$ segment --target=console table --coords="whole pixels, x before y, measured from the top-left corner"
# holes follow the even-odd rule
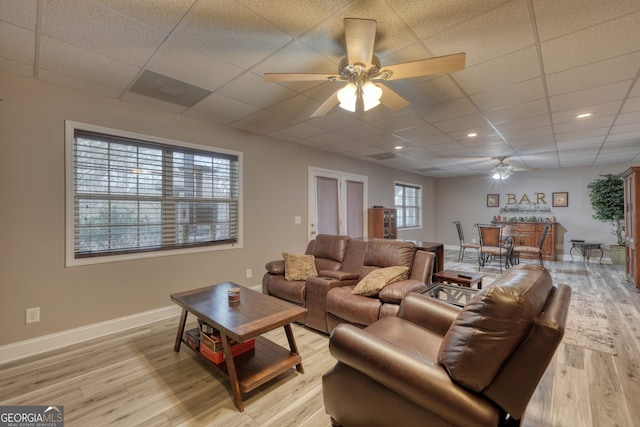
[[[603,251],[601,247],[602,243],[588,242],[584,242],[572,241],[572,246],[570,250],[570,256],[573,263],[573,253],[574,249],[578,251],[585,261],[588,263],[591,257],[591,252],[595,250],[600,251],[600,258],[599,263],[602,264],[603,255]]]

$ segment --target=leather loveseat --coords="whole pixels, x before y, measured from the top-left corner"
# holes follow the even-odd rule
[[[362,329],[346,324],[339,325],[332,331],[329,342],[330,353],[337,359],[336,365],[323,376],[323,393],[325,409],[334,426],[478,426],[518,426],[524,414],[528,403],[564,334],[572,289],[566,285],[554,286],[548,272],[542,266],[526,264],[512,268],[490,287],[479,291],[463,309],[421,294],[411,294],[402,300],[398,316],[387,316]]]
[[[284,260],[275,260],[266,264],[266,271],[262,283],[262,292],[307,308],[307,316],[299,322],[327,334],[337,323],[351,323],[363,328],[382,317],[397,314],[400,302],[408,293],[424,291],[431,282],[435,257],[434,253],[418,250],[414,243],[382,239],[373,239],[366,241],[343,236],[325,235],[321,234],[309,243],[304,254],[313,255],[317,274],[302,280],[286,280]],[[366,296],[352,294],[353,288],[372,271],[392,266],[403,266],[408,268],[406,277],[387,286],[378,294]]]

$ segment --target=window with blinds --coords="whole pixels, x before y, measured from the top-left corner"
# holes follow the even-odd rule
[[[412,228],[421,227],[422,193],[422,187],[420,186],[395,182],[395,207],[397,210],[397,228]]]
[[[137,135],[118,135],[117,130],[106,133],[71,125],[72,139],[72,160],[73,185],[72,222],[73,259],[78,259],[135,254],[218,245],[233,245],[238,241],[239,227],[240,174],[238,154],[214,151],[206,147],[195,147],[189,144],[158,142],[154,138]]]

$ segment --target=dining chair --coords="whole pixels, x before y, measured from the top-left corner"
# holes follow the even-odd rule
[[[465,249],[475,249],[478,253],[478,257],[480,252],[480,244],[476,243],[469,243],[465,242],[463,229],[462,225],[460,221],[453,221],[453,223],[456,227],[459,239],[459,243],[460,247],[459,251],[458,262],[462,261],[464,257],[464,253]]]
[[[543,261],[542,248],[549,230],[552,224],[550,223],[546,223],[541,235],[540,241],[538,246],[514,246],[512,250],[512,254],[511,259],[513,264],[519,264],[520,259],[519,258],[520,253],[526,253],[530,254],[537,255],[539,260],[540,265],[544,266]]]
[[[480,240],[479,269],[494,258],[497,258],[499,263],[501,274],[503,259],[505,260],[505,268],[509,268],[508,260],[511,254],[511,249],[513,248],[511,236],[503,237],[503,225],[489,225],[477,224]]]

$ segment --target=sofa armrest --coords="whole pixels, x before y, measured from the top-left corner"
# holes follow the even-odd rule
[[[404,298],[400,305],[398,317],[405,319],[444,336],[455,319],[461,310],[461,308],[437,299],[422,294],[412,293]]]
[[[349,324],[340,324],[332,331],[329,343],[330,352],[338,361],[367,376],[408,400],[436,415],[453,425],[468,425],[470,420],[475,420],[478,425],[496,425],[499,416],[498,409],[489,400],[454,383],[442,366],[419,357],[366,331]]]
[[[387,303],[400,304],[403,299],[410,293],[420,292],[425,290],[429,287],[424,283],[418,280],[412,279],[406,279],[397,281],[386,286],[379,292],[378,297],[383,303]]]
[[[306,281],[305,287],[307,315],[305,319],[305,325],[325,333],[329,332],[327,323],[326,302],[327,295],[330,290],[336,287],[345,286],[355,284],[358,280],[339,280],[327,277],[320,276],[316,277],[309,277]]]
[[[275,275],[284,275],[285,273],[285,267],[284,260],[277,260],[269,262],[265,265],[265,267],[268,273]]]
[[[349,272],[341,270],[320,270],[318,274],[320,276],[341,281],[348,280],[354,280],[360,278],[358,273]]]

